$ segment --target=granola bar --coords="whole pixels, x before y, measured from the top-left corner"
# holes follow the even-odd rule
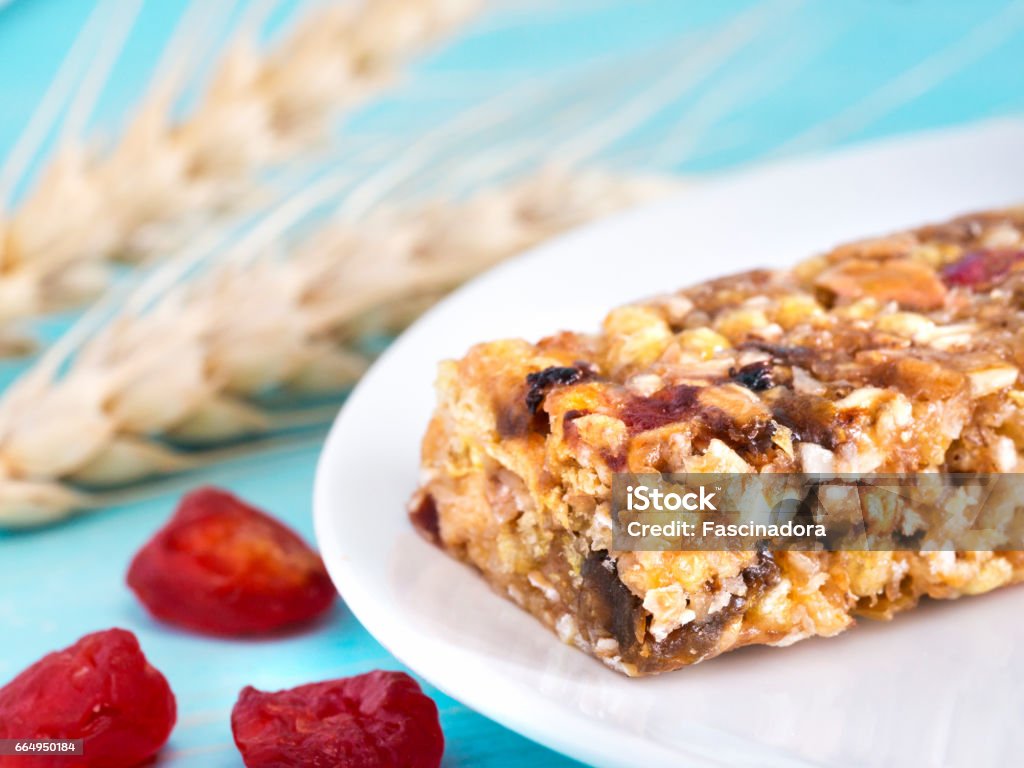
[[[617,552],[612,545],[609,500],[615,472],[1012,472],[1024,470],[1024,330],[1024,209],[984,213],[837,248],[785,272],[758,269],[613,310],[597,334],[562,332],[534,344],[515,339],[479,344],[460,360],[441,363],[437,406],[422,446],[423,484],[410,506],[412,520],[423,533],[452,555],[476,568],[490,584],[553,629],[559,637],[631,676],[676,669],[749,644],[786,645],[814,635],[835,636],[861,616],[888,618],[921,600],[980,593],[1024,579],[1024,552]]]

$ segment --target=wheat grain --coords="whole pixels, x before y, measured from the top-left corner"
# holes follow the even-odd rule
[[[338,109],[359,103],[385,83],[397,63],[466,18],[476,5],[475,0],[367,0],[362,4],[342,3],[320,8],[306,17],[274,50],[264,53],[243,36],[228,48],[201,103],[187,118],[174,122],[169,117],[175,96],[166,83],[157,82],[112,148],[104,152],[90,151],[72,140],[63,144],[45,168],[34,188],[0,226],[0,355],[21,347],[18,339],[5,343],[12,322],[81,303],[108,283],[111,264],[116,260],[136,260],[172,246],[202,223],[234,203],[257,172],[295,155],[322,134],[326,122]]]
[[[333,218],[290,248],[284,259],[269,251],[244,263],[223,263],[181,285],[146,312],[124,311],[92,338],[63,373],[36,366],[0,400],[0,523],[9,526],[47,523],[95,504],[79,487],[117,485],[193,466],[207,456],[202,451],[182,452],[180,447],[211,444],[280,428],[280,417],[260,406],[258,397],[269,390],[337,393],[355,382],[368,361],[354,342],[367,329],[395,331],[448,289],[506,257],[568,229],[674,188],[674,182],[587,172],[545,170],[516,183],[483,191],[465,200],[414,204],[400,209],[379,210],[358,223]]]

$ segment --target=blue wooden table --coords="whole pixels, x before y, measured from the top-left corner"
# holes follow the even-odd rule
[[[666,169],[703,172],[905,132],[1024,112],[1024,2],[1001,0],[809,0],[795,3],[720,67],[691,83],[661,123],[648,126],[647,144],[661,147],[660,164]],[[5,681],[45,651],[68,644],[84,633],[116,625],[135,631],[152,662],[166,673],[178,697],[181,718],[161,764],[196,767],[242,765],[231,741],[228,716],[238,690],[247,684],[271,690],[398,664],[340,604],[316,630],[272,641],[234,642],[199,638],[155,624],[140,608],[122,582],[129,558],[167,517],[181,492],[201,482],[223,485],[266,508],[311,538],[310,497],[317,446],[313,443],[211,469],[171,484],[165,492],[130,506],[110,509],[44,531],[0,535],[0,681]],[[365,108],[352,122],[364,132],[410,130],[492,87],[609,52],[643,49],[684,33],[697,40],[722,26],[752,3],[666,0],[570,0],[526,3],[507,2],[447,48],[420,61],[416,71],[424,90],[414,115],[402,103]],[[91,1],[17,0],[0,12],[0,151],[10,147],[90,8]],[[448,741],[447,766],[565,766],[573,763],[499,726],[434,690]],[[100,133],[139,91],[158,48],[181,9],[179,0],[147,3],[118,71],[100,103],[95,127]],[[0,381],[17,374],[17,364],[0,367]]]

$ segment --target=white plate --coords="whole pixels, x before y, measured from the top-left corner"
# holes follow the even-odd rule
[[[1024,199],[1024,122],[998,122],[955,132],[918,136],[703,182],[679,197],[581,230],[497,268],[451,296],[400,338],[362,381],[333,426],[318,468],[315,495],[316,529],[328,569],[352,612],[391,652],[440,689],[511,728],[582,761],[606,766],[1010,765],[1024,752],[1024,617],[1021,592],[1014,590],[918,609],[887,625],[868,622],[837,638],[806,641],[785,649],[746,649],[695,667],[649,679],[628,680],[562,643],[526,614],[488,589],[477,575],[419,539],[408,524],[403,508],[416,483],[419,442],[434,401],[432,382],[439,359],[460,355],[474,342],[504,336],[535,338],[562,328],[590,329],[614,304],[756,265],[784,265],[843,241]]]

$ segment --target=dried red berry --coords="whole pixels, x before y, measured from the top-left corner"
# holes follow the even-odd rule
[[[235,740],[247,768],[337,768],[438,768],[443,753],[444,740],[435,703],[422,692],[416,681],[404,673],[378,670],[360,676],[312,684],[274,693],[267,693],[248,687],[242,691],[232,713],[232,728]]]
[[[225,491],[214,488],[203,488],[185,496],[171,520],[136,554],[127,576],[127,583],[153,615],[161,620],[200,632],[232,636],[270,632],[311,620],[328,609],[337,595],[319,556],[291,529]]]
[[[84,766],[88,768],[129,768],[143,763],[157,753],[166,741],[176,720],[175,698],[164,676],[147,662],[134,635],[122,629],[111,629],[87,635],[70,647],[47,655],[25,670],[0,690],[0,739],[22,739],[83,740],[84,755],[36,755],[24,753],[0,757],[0,768],[55,768],[59,766]]]
[[[1004,250],[982,250],[969,252],[956,261],[946,266],[942,271],[942,276],[947,285],[968,287],[974,289],[985,289],[990,288],[1011,272],[1019,264],[1024,265],[1024,251]]]

